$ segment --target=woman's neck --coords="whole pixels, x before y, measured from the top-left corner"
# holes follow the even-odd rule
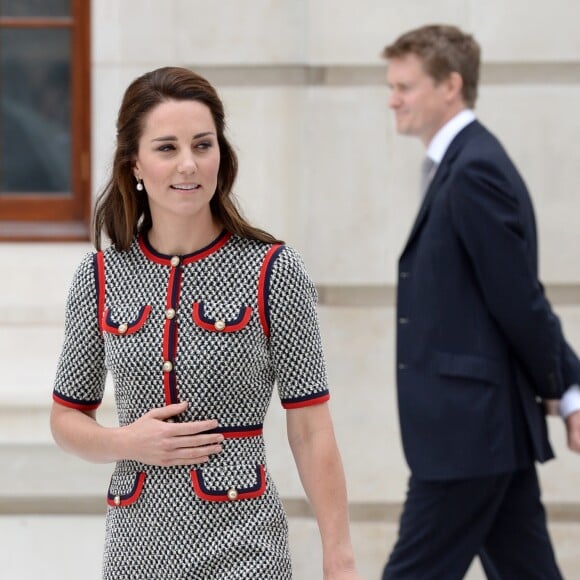
[[[168,227],[155,223],[147,233],[149,243],[157,252],[167,255],[185,255],[193,253],[207,246],[217,238],[222,229],[221,224],[217,223],[213,218],[209,221],[202,225],[192,225],[191,221],[180,224],[173,223]]]

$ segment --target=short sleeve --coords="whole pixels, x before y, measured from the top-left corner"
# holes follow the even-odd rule
[[[104,346],[98,323],[98,293],[95,254],[88,254],[76,270],[70,289],[66,305],[65,330],[62,350],[58,363],[53,393],[53,398],[57,403],[82,410],[91,410],[97,408],[103,399],[106,372],[104,361]]]
[[[305,270],[302,259],[296,251],[288,247],[283,247],[282,251],[278,253],[272,266],[268,295],[270,330],[270,350],[282,406],[287,409],[323,403],[329,399],[326,370],[317,314],[317,295],[315,287]]]

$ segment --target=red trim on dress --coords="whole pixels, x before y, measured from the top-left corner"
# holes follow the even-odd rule
[[[247,438],[252,437],[261,436],[263,432],[262,426],[257,428],[248,430],[244,430],[234,431],[236,430],[228,431],[223,431],[217,428],[216,431],[222,433],[224,439],[243,438]]]
[[[169,355],[169,333],[171,325],[171,320],[166,319],[164,326],[162,345],[162,357],[163,362],[168,361],[173,362]],[[175,371],[172,369],[170,372],[162,370],[163,374],[164,396],[166,405],[172,404],[171,391],[171,373]]]
[[[174,364],[177,349],[178,329],[178,323],[176,318],[169,319],[166,316],[163,328],[162,347],[162,353],[163,361],[169,361]],[[181,275],[181,269],[179,265],[177,266],[172,266],[169,276],[166,293],[166,309],[170,308],[177,312],[179,302],[179,298]],[[177,399],[176,386],[176,381],[175,368],[170,371],[163,371],[164,398],[167,405],[178,402]],[[176,387],[173,390],[172,386]]]
[[[330,399],[330,393],[326,393],[318,397],[310,398],[305,400],[301,400],[292,402],[282,402],[282,407],[285,409],[290,409],[306,407],[324,403]]]
[[[54,401],[59,404],[66,407],[78,410],[85,411],[95,410],[101,405],[101,401],[89,403],[76,402],[68,400],[53,392],[52,396]]]
[[[104,256],[102,251],[98,251],[96,254],[97,274],[97,285],[98,289],[97,304],[97,319],[100,332],[103,333],[103,322],[105,298],[105,275]]]
[[[107,497],[107,505],[114,507],[124,507],[133,503],[138,499],[142,491],[144,484],[146,476],[146,472],[139,472],[137,480],[135,486],[129,494],[125,495],[114,495],[109,493]],[[115,497],[119,497],[119,500],[116,504]]]
[[[219,238],[212,244],[206,249],[194,254],[189,256],[185,256],[182,261],[183,264],[189,264],[204,258],[219,250],[228,242],[232,235],[230,232],[224,232],[223,236]]]
[[[207,318],[201,313],[202,303],[194,302],[192,310],[192,316],[196,325],[208,331],[215,332],[234,332],[239,330],[246,326],[251,318],[252,308],[248,306],[246,306],[242,316],[240,317],[238,321],[232,324],[224,320],[225,327],[221,328],[215,328],[216,320]]]
[[[200,470],[192,470],[190,473],[192,484],[196,495],[207,501],[218,502],[230,502],[256,498],[262,495],[266,488],[266,483],[265,470],[263,465],[257,465],[258,478],[257,487],[249,491],[245,491],[236,489],[237,495],[233,500],[228,495],[228,491],[210,491],[206,489],[203,483]]]
[[[192,254],[180,256],[180,264],[189,264],[200,260],[219,250],[228,242],[232,235],[231,232],[223,231],[217,239],[213,241],[210,245]],[[172,256],[167,256],[155,253],[152,250],[147,244],[143,235],[142,234],[138,236],[138,245],[145,256],[150,260],[156,263],[167,266],[171,266],[171,260]]]
[[[275,244],[268,251],[263,261],[260,271],[258,289],[258,307],[261,325],[266,338],[270,336],[270,330],[266,314],[266,290],[265,285],[267,276],[267,272],[269,264],[272,259],[273,255],[282,245],[280,244]]]

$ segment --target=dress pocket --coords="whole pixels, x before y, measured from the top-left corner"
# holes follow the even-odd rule
[[[151,305],[144,305],[131,308],[108,307],[104,309],[102,317],[102,331],[110,334],[124,336],[132,334],[140,330],[146,322],[151,312]]]
[[[205,467],[190,471],[193,488],[197,496],[207,501],[219,502],[236,501],[256,498],[264,494],[266,487],[266,474],[264,465],[244,464],[246,465],[238,465],[214,467]]]
[[[248,306],[227,304],[222,304],[200,301],[193,303],[192,312],[192,317],[195,324],[199,327],[211,332],[225,333],[234,332],[241,330],[247,326],[252,316],[252,308]]]
[[[112,507],[123,507],[128,506],[136,502],[139,498],[143,489],[146,476],[145,472],[114,473],[111,479],[107,495],[107,504]]]

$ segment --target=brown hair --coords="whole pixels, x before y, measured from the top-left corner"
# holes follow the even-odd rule
[[[480,61],[480,47],[473,36],[465,33],[455,26],[443,25],[429,25],[409,31],[400,36],[395,42],[384,49],[382,55],[385,59],[401,58],[409,54],[413,54],[420,58],[426,71],[436,82],[440,82],[447,78],[452,72],[456,72],[463,78],[462,96],[465,103],[468,107],[473,108],[477,98]]]
[[[232,188],[237,175],[238,163],[236,154],[225,136],[225,117],[223,104],[212,85],[204,78],[188,69],[176,67],[163,67],[144,74],[133,81],[125,92],[117,119],[117,143],[114,155],[112,174],[97,200],[93,221],[93,241],[98,250],[101,246],[101,235],[104,231],[118,250],[128,249],[136,232],[149,230],[153,224],[146,191],[136,191],[133,168],[146,118],[152,109],[166,100],[191,100],[201,102],[209,108],[215,124],[220,152],[220,163],[215,194],[211,199],[210,206],[213,215],[227,231],[248,238],[271,243],[280,242],[267,232],[252,226],[242,217],[233,197]]]

